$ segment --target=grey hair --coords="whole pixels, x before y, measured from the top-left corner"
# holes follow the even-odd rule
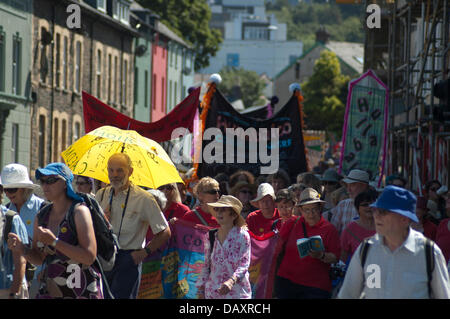
[[[163,192],[156,189],[150,189],[146,191],[148,192],[153,195],[153,196],[157,202],[162,212],[164,210],[167,202],[167,199],[164,193]]]

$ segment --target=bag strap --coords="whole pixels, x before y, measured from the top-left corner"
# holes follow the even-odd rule
[[[306,226],[304,222],[302,222],[302,225],[304,234],[304,238],[308,238],[308,235],[306,230]]]
[[[197,210],[195,207],[194,210],[193,210],[197,217],[199,218],[203,225],[208,226],[209,226],[209,225]]]
[[[363,241],[358,237],[347,227],[345,230],[355,239],[357,240],[359,244]]]
[[[425,238],[425,245],[426,265],[427,275],[428,281],[427,286],[428,284],[428,293],[430,300],[431,298],[432,289],[431,287],[432,275],[435,267],[434,250],[434,243],[431,239]]]
[[[371,244],[369,242],[368,238],[364,240],[363,241],[361,245],[360,254],[361,267],[364,269],[365,263],[367,258],[367,254]]]
[[[215,237],[216,232],[217,234],[218,228],[209,230],[208,234],[209,238],[210,246],[209,256],[210,260],[209,270],[210,272],[211,264],[211,257],[214,245],[216,235]]]

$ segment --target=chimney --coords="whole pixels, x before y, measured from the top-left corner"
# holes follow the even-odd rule
[[[324,44],[326,44],[329,40],[330,35],[327,31],[325,27],[322,24],[317,32],[316,30],[316,42],[320,42]]]

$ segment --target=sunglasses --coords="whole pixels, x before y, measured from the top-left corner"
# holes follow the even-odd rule
[[[4,188],[4,192],[7,193],[13,194],[17,192],[18,188]]]
[[[363,207],[369,207],[369,205],[373,204],[371,203],[362,203],[358,206]]]
[[[247,194],[251,194],[253,193],[249,190],[241,190],[240,193]]]
[[[83,186],[81,185],[90,184],[88,182],[76,182],[75,184],[78,186]]]
[[[42,179],[42,177],[39,181],[40,184],[43,185],[45,184],[50,185],[55,183],[59,180],[63,180],[61,178],[57,177],[50,177],[46,179]]]
[[[174,187],[170,185],[164,185],[166,186],[162,186],[158,188],[160,191],[168,190],[169,191],[174,189]]]
[[[213,195],[218,194],[220,195],[221,194],[220,190],[216,189],[212,189],[214,190],[210,190],[203,192],[205,193]]]

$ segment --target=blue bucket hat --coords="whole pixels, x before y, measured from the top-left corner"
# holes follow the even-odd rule
[[[43,176],[54,175],[58,175],[62,177],[66,182],[67,187],[66,192],[67,196],[77,201],[83,201],[81,197],[77,195],[73,188],[72,183],[74,177],[71,171],[64,163],[57,162],[48,164],[45,168],[41,168],[37,169],[35,175],[37,181]]]
[[[391,185],[388,185],[383,191],[377,201],[369,206],[372,207],[387,210],[407,217],[417,223],[419,222],[415,212],[417,199],[415,195],[411,192],[403,188]]]

